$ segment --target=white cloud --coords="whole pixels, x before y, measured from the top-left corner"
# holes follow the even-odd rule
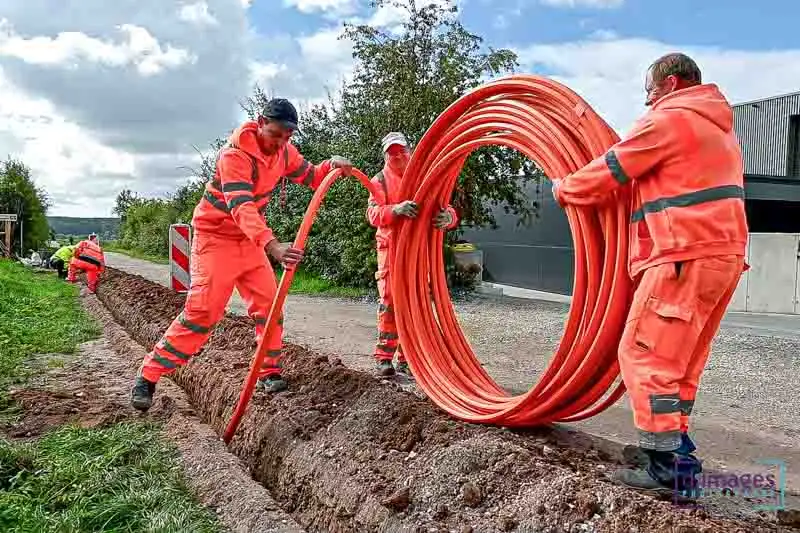
[[[543,4],[555,7],[562,7],[573,8],[578,7],[601,8],[617,8],[622,6],[625,0],[540,0]]]
[[[135,171],[134,157],[130,154],[104,145],[77,124],[68,120],[47,99],[30,97],[13,85],[0,70],[0,132],[21,140],[21,149],[14,154],[31,168],[38,185],[45,188],[56,204],[56,212],[66,204],[77,204],[82,206],[80,212],[90,216],[108,216],[110,209],[109,198],[98,198],[94,193],[98,190],[85,187],[86,183],[99,175],[105,175],[103,186],[121,189],[130,179]]]
[[[528,71],[543,72],[580,94],[605,120],[621,134],[631,126],[636,117],[644,112],[644,80],[646,70],[653,60],[666,53],[680,51],[695,59],[701,69],[704,82],[717,84],[731,102],[735,103],[793,91],[800,85],[800,49],[776,51],[744,51],[711,47],[671,45],[652,40],[632,38],[611,38],[603,40],[591,40],[554,44],[537,44],[517,49],[521,65]]]
[[[119,44],[91,37],[79,32],[61,32],[54,38],[43,36],[25,38],[16,34],[8,20],[2,19],[0,23],[0,56],[13,57],[33,65],[58,66],[69,68],[77,68],[81,62],[97,63],[117,67],[134,65],[142,76],[148,76],[157,74],[168,68],[175,68],[195,61],[196,57],[184,49],[176,48],[169,44],[163,46],[144,28],[129,24],[120,25],[117,29],[126,38]]]
[[[280,64],[272,62],[253,61],[250,65],[250,85],[258,85],[263,87],[280,74],[288,71],[288,66],[285,64]]]
[[[408,11],[391,3],[387,3],[379,7],[365,23],[371,26],[387,29],[392,32],[398,32],[400,25],[407,21],[409,17]],[[453,5],[459,8],[463,6],[465,0],[426,0],[425,5],[434,4],[443,7],[449,7]]]
[[[353,13],[358,9],[358,4],[357,0],[284,0],[284,5],[288,7],[293,7],[302,12],[307,13],[321,12],[328,13],[332,15],[348,15]]]
[[[247,9],[252,5],[253,1],[254,0],[240,0],[243,8]]]
[[[301,53],[304,59],[314,66],[326,69],[328,72],[340,74],[349,69],[352,64],[352,43],[345,39],[339,39],[340,29],[336,28],[327,28],[309,36],[297,38]]]
[[[179,12],[179,18],[184,21],[199,25],[217,25],[218,22],[214,16],[210,14],[208,4],[203,1],[182,6]]]

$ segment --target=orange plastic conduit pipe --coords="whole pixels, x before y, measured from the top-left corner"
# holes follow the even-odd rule
[[[572,233],[575,257],[573,298],[561,343],[537,385],[523,396],[509,396],[484,370],[458,325],[446,282],[443,254],[444,233],[429,224],[435,210],[448,204],[462,166],[471,152],[483,146],[498,145],[517,150],[536,162],[549,177],[562,177],[583,166],[618,140],[617,135],[578,95],[559,83],[538,76],[515,75],[487,83],[461,97],[438,117],[419,143],[404,175],[400,197],[413,199],[421,207],[418,217],[398,224],[392,250],[393,275],[391,281],[400,342],[418,385],[436,405],[455,417],[469,422],[513,426],[534,426],[556,421],[569,422],[592,417],[617,401],[625,391],[621,382],[604,398],[619,376],[616,350],[630,303],[631,282],[627,274],[627,188],[620,191],[622,198],[603,207],[565,207]],[[265,352],[263,341],[258,347],[234,413],[222,438],[229,443],[249,402]],[[340,174],[337,170],[328,175],[312,199],[293,246],[302,248],[324,194]],[[292,281],[293,270],[285,270],[268,318],[267,330],[273,327]],[[354,169],[354,175],[368,188],[373,188],[366,176]]]
[[[413,199],[420,207],[418,218],[400,223],[391,252],[394,275],[391,279],[396,318],[402,348],[418,384],[437,406],[463,421],[515,427],[537,425],[558,421],[579,421],[601,412],[620,398],[625,388],[621,382],[604,398],[620,375],[616,352],[630,302],[632,284],[627,271],[629,189],[620,190],[618,200],[601,207],[589,206],[565,207],[573,238],[575,261],[573,298],[561,343],[539,382],[525,395],[509,396],[483,369],[460,329],[447,288],[443,260],[444,233],[432,228],[430,222],[435,210],[448,204],[463,164],[472,151],[482,146],[498,145],[517,150],[536,162],[549,177],[564,177],[600,155],[620,138],[576,93],[550,79],[528,75],[516,75],[489,82],[464,95],[441,114],[420,141],[404,175],[400,197]]]
[[[265,339],[269,338],[269,333],[276,325],[278,318],[281,314],[287,294],[295,273],[294,268],[285,268],[269,313],[264,333],[258,345],[238,401],[231,418],[223,435],[224,442],[230,442],[251,399],[258,376],[258,372],[267,353]],[[321,204],[328,190],[341,175],[341,169],[334,169],[326,176],[315,192],[309,204],[293,244],[294,248],[303,250],[306,240]],[[359,170],[354,168],[352,173],[373,195],[379,193],[366,175]]]

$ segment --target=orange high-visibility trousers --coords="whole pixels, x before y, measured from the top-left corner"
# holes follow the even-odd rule
[[[711,350],[711,345],[743,271],[744,257],[735,254],[694,259],[690,261],[665,263],[646,269],[639,278],[619,348],[619,359],[622,377],[625,383],[634,413],[634,422],[639,434],[639,445],[644,448],[662,451],[673,451],[681,445],[681,431],[686,433],[700,378]]]
[[[404,362],[405,359],[399,346],[399,337],[395,319],[391,291],[390,272],[386,265],[388,258],[388,250],[380,249],[378,253],[378,270],[376,274],[379,297],[377,319],[378,339],[375,346],[374,357],[377,361],[386,360],[392,361],[397,354],[398,362]]]
[[[215,324],[223,318],[226,306],[235,287],[247,306],[248,315],[256,322],[255,333],[257,342],[263,335],[270,307],[277,290],[277,280],[264,251],[245,237],[239,239],[196,233],[193,240],[190,262],[191,283],[183,310],[172,323],[150,353],[146,356],[141,369],[143,377],[150,382],[157,382],[161,376],[174,372],[179,366],[184,365],[199,352],[207,341]],[[260,377],[280,373],[283,327],[282,315],[267,340],[268,356],[265,360]]]
[[[399,336],[395,320],[392,299],[390,293],[390,283],[387,275],[378,281],[379,300],[378,309],[378,340],[375,347],[374,358],[379,361],[384,360],[394,360],[395,353],[399,362],[404,362],[405,358],[399,345]]]
[[[77,273],[79,271],[84,271],[86,274],[88,290],[92,293],[96,293],[99,275],[103,271],[101,267],[78,258],[74,257],[69,261],[68,271],[66,280],[70,282],[75,282]]]

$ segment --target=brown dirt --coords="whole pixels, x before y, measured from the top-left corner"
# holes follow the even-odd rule
[[[567,435],[548,429],[523,433],[453,421],[432,405],[393,384],[345,367],[340,361],[288,345],[285,367],[291,390],[272,397],[256,393],[230,449],[246,462],[254,477],[268,487],[276,499],[302,526],[315,531],[524,531],[791,531],[775,524],[775,516],[729,511],[726,517],[714,508],[686,510],[611,484],[607,478],[613,454],[586,436]],[[251,321],[228,315],[216,329],[204,351],[172,377],[185,391],[201,416],[220,434],[229,418],[255,347]],[[100,286],[98,297],[138,343],[150,348],[182,307],[184,298],[145,279],[109,269]],[[165,383],[159,387],[155,409],[163,408]],[[563,447],[566,439],[575,446]]]
[[[21,408],[21,419],[0,429],[10,438],[19,439],[35,438],[50,429],[66,423],[75,423],[83,427],[101,427],[128,419],[139,419],[143,416],[129,406],[129,389],[138,364],[145,353],[144,349],[127,335],[97,298],[84,292],[82,302],[87,309],[104,327],[103,339],[82,344],[76,356],[67,356],[64,366],[40,372],[28,386],[11,394]],[[215,432],[198,419],[185,394],[178,386],[165,380],[159,388],[159,400],[147,416],[162,424],[162,434],[177,447],[180,453],[179,460],[189,486],[202,504],[214,510],[226,530],[238,532],[303,532],[303,528],[278,506],[265,488],[252,479],[242,461],[228,451]]]

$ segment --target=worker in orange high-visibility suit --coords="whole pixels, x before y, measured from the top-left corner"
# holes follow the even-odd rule
[[[246,303],[249,315],[254,321],[257,340],[263,336],[271,304],[277,292],[277,281],[266,254],[289,269],[294,268],[303,257],[302,250],[282,247],[267,224],[264,215],[271,194],[283,177],[315,190],[332,168],[341,168],[346,176],[352,172],[352,166],[346,159],[336,156],[317,165],[310,164],[288,140],[297,127],[297,113],[293,105],[285,99],[273,99],[267,103],[257,120],[246,122],[234,131],[218,155],[214,178],[206,186],[204,195],[193,212],[193,237],[190,264],[190,287],[183,310],[145,358],[133,388],[131,402],[135,408],[145,411],[151,406],[156,383],[162,376],[174,372],[178,366],[186,364],[206,343],[213,327],[224,315],[225,308],[235,287]],[[281,316],[266,341],[267,355],[257,383],[260,390],[277,393],[289,386],[280,373],[283,327]]]
[[[702,84],[700,70],[692,59],[682,54],[669,54],[656,60],[648,70],[646,82],[646,104],[651,107],[626,137],[582,169],[552,184],[554,195],[559,204],[592,205],[617,197],[611,193],[622,186],[630,186],[631,197],[629,269],[636,287],[618,352],[621,372],[634,412],[634,421],[639,433],[639,456],[647,457],[639,469],[623,469],[615,475],[617,480],[629,486],[656,491],[676,487],[690,491],[694,476],[702,470],[701,462],[691,453],[697,449],[688,434],[689,420],[702,372],[708,358],[711,344],[743,271],[748,268],[744,261],[748,232],[744,201],[742,153],[733,128],[733,109],[715,84]]]
[[[97,288],[99,275],[105,270],[105,263],[104,254],[98,242],[96,234],[91,234],[89,238],[81,241],[77,244],[72,258],[69,263],[68,272],[66,281],[75,283],[77,271],[83,271],[86,273],[88,289],[91,293],[95,293]]]
[[[400,201],[399,195],[401,179],[411,156],[410,146],[405,136],[398,132],[392,132],[383,137],[382,144],[385,166],[371,181],[379,192],[377,196],[370,195],[367,211],[367,219],[372,226],[377,228],[376,235],[376,244],[378,259],[378,268],[376,276],[379,293],[378,320],[378,339],[374,352],[378,373],[383,376],[394,375],[393,358],[397,355],[397,370],[410,376],[410,370],[400,348],[392,301],[388,255],[393,232],[393,227],[402,217],[413,218],[417,217],[417,206],[412,200]],[[443,230],[450,230],[457,226],[458,220],[455,210],[449,205],[438,211],[434,217],[433,223],[436,228]]]

